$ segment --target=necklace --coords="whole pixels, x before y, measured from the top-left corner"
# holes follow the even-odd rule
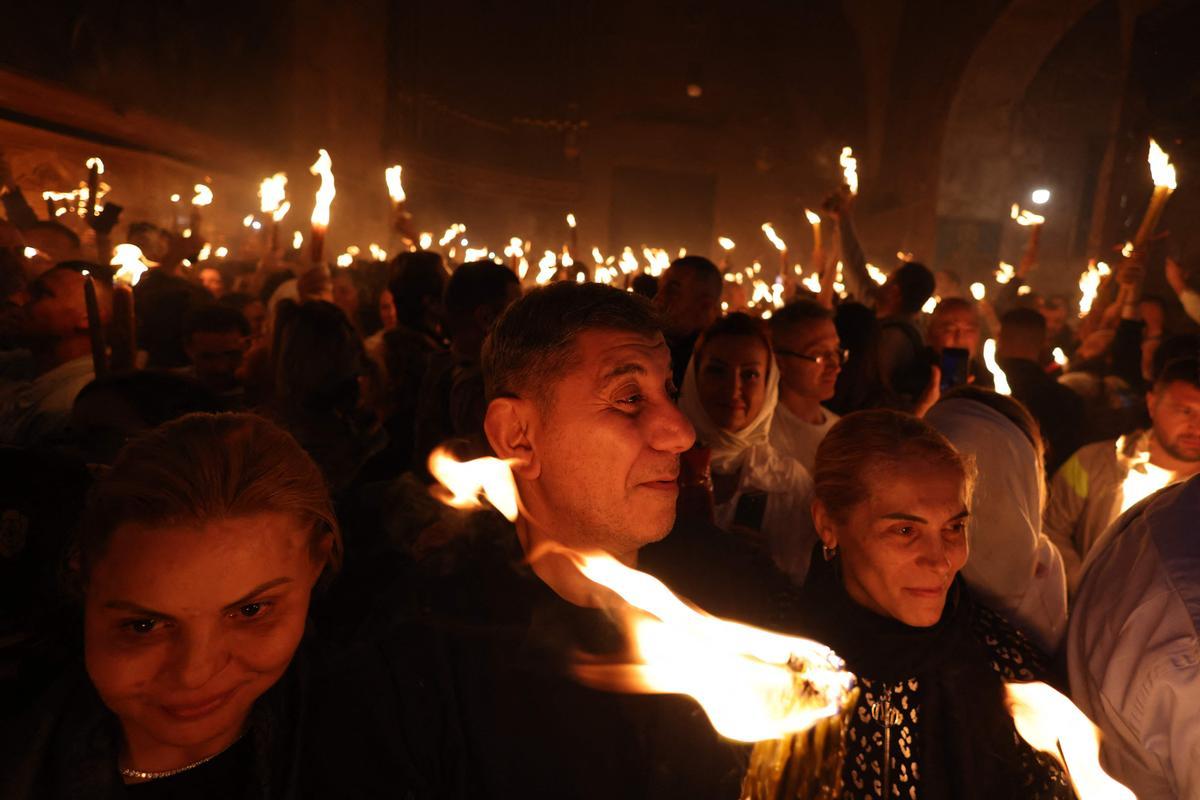
[[[191,770],[208,762],[225,753],[235,744],[241,740],[242,735],[239,736],[219,751],[196,761],[178,768],[161,771],[142,771],[126,767],[120,767],[119,771],[122,777],[142,781],[146,781],[170,777]]]

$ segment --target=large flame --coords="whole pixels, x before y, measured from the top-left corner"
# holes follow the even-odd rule
[[[320,177],[320,184],[315,196],[315,202],[311,217],[311,224],[327,227],[330,221],[330,213],[331,205],[336,194],[331,158],[325,149],[319,149],[319,157],[310,168],[310,173]]]
[[[193,206],[206,206],[211,204],[214,196],[211,188],[205,184],[198,183],[194,185],[194,195],[191,202]]]
[[[1118,459],[1125,461],[1128,469],[1125,479],[1123,479],[1120,512],[1122,513],[1134,505],[1175,480],[1175,473],[1150,463],[1150,454],[1148,449],[1127,454],[1127,437],[1121,436],[1116,443]]]
[[[1035,749],[1050,754],[1063,764],[1080,798],[1087,800],[1134,800],[1134,793],[1104,772],[1099,763],[1099,733],[1096,727],[1068,698],[1044,683],[1006,683],[1006,691],[1017,732]]]
[[[285,201],[287,178],[285,173],[279,172],[274,175],[263,179],[260,185],[258,193],[260,200],[260,210],[264,213],[275,213]]]
[[[1162,150],[1154,139],[1150,139],[1147,161],[1150,167],[1152,180],[1156,187],[1164,187],[1172,191],[1177,188],[1177,184],[1175,168],[1170,162],[1168,154]]]
[[[596,687],[621,692],[687,694],[699,701],[717,732],[732,740],[751,742],[778,738],[804,730],[842,710],[856,681],[844,668],[844,664],[830,649],[818,643],[715,618],[683,602],[658,579],[624,565],[606,553],[581,553],[554,544],[546,550],[566,557],[586,579],[614,594],[614,610],[626,629],[632,648],[633,663],[579,663],[574,671],[582,681]],[[479,508],[485,499],[514,522],[520,505],[510,463],[493,457],[460,463],[440,448],[431,455],[429,468],[444,488],[443,499],[456,508]]]
[[[767,238],[781,253],[787,249],[785,242],[777,233],[770,222],[762,223],[761,228]]]
[[[1087,270],[1080,275],[1078,286],[1081,294],[1079,302],[1079,318],[1085,317],[1090,312],[1098,293],[1103,278],[1111,274],[1111,268],[1104,262],[1091,261],[1088,266]]]
[[[1011,388],[1003,371],[998,364],[996,357],[996,340],[989,338],[984,342],[983,351],[985,365],[993,377],[995,391],[999,394],[1006,395],[1011,395]]]
[[[852,147],[846,146],[842,148],[839,158],[839,163],[843,170],[843,174],[844,180],[852,195],[857,195],[859,188],[859,179],[857,171],[857,160],[853,155]]]
[[[402,166],[398,164],[385,169],[385,180],[389,194],[393,202],[398,204],[406,201],[406,195],[401,180]]]
[[[123,243],[116,246],[110,265],[119,267],[113,277],[113,281],[123,281],[132,286],[136,285],[145,271],[150,267],[158,266],[157,262],[146,259],[140,247],[130,243]]]

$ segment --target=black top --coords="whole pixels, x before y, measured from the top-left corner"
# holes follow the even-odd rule
[[[211,760],[192,769],[174,775],[125,786],[125,795],[133,800],[209,800],[213,798],[235,798],[244,792],[246,776],[254,774],[255,752],[250,739],[244,736],[226,751]]]
[[[1046,473],[1052,475],[1084,441],[1084,403],[1081,397],[1046,373],[1040,365],[1030,359],[1005,359],[999,360],[999,365],[1005,374],[1014,397],[1023,403],[1037,422],[1047,445],[1045,463]]]

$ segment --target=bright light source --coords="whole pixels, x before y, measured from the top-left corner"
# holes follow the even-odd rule
[[[1031,200],[1034,204],[1041,205],[1048,203],[1051,197],[1051,191],[1042,187],[1033,191],[1031,195]]]

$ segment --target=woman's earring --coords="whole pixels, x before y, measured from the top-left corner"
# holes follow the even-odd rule
[[[824,545],[822,547],[822,553],[823,557],[826,562],[832,561],[837,555],[837,546],[832,547]]]

